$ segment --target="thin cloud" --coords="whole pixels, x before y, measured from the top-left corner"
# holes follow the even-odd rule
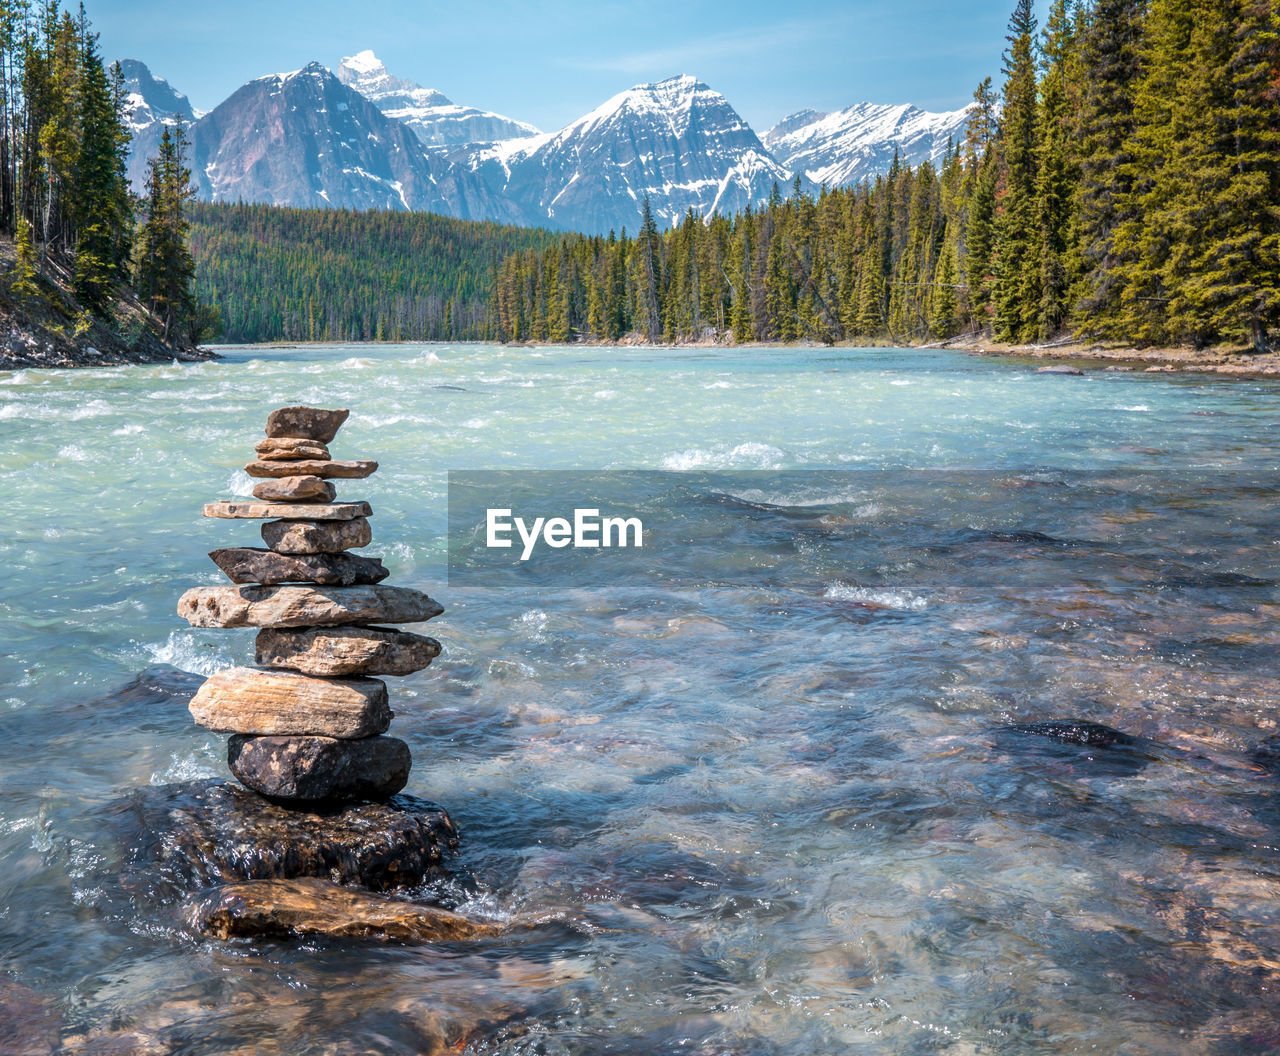
[[[576,69],[642,75],[652,72],[683,71],[728,58],[738,58],[776,51],[779,47],[803,44],[830,30],[840,19],[794,20],[756,29],[728,32],[673,46],[595,59],[568,58],[562,61],[563,66]]]

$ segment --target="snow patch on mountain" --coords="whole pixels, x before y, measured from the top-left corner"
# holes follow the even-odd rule
[[[371,49],[343,59],[337,71],[339,80],[368,99],[389,117],[407,124],[425,145],[448,150],[473,144],[533,136],[540,132],[535,127],[491,112],[457,104],[440,91],[423,87],[409,80],[392,76]]]
[[[790,116],[765,133],[763,141],[778,161],[792,170],[803,172],[812,183],[839,186],[853,184],[887,170],[896,151],[903,162],[916,166],[926,160],[936,163],[944,156],[950,142],[962,142],[970,108],[934,114],[910,105],[888,105],[861,103],[834,113],[806,110]]]

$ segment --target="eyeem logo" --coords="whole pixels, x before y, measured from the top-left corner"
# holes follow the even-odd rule
[[[602,517],[599,509],[579,508],[574,510],[572,520],[560,517],[547,518],[537,517],[531,523],[520,517],[512,517],[512,509],[488,508],[486,512],[486,546],[492,548],[509,548],[515,545],[512,535],[517,533],[522,544],[521,561],[529,561],[539,540],[549,547],[559,549],[571,546],[575,548],[643,547],[643,524],[639,517]]]

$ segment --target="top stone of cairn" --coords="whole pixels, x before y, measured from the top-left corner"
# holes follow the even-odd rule
[[[269,438],[289,438],[311,440],[324,444],[332,441],[341,426],[349,416],[349,409],[326,410],[304,406],[291,406],[275,410],[268,417],[265,435]]]

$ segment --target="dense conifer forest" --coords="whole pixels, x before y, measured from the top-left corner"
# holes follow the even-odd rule
[[[546,231],[466,221],[420,213],[279,208],[265,205],[194,203],[190,209],[191,243],[197,269],[197,295],[217,307],[223,340],[232,341],[491,340],[497,337],[491,305],[493,277],[504,258],[524,249],[541,250],[558,237]]]
[[[895,164],[887,175],[857,187],[808,193],[799,182],[758,210],[731,217],[695,217],[661,233],[648,214],[639,232],[601,237],[570,236],[514,254],[503,263],[495,284],[495,334],[503,341],[613,340],[633,332],[652,340],[715,339],[920,342],[985,330],[1004,342],[1047,341],[1066,326],[1080,336],[1149,344],[1239,344],[1266,351],[1280,327],[1280,38],[1275,0],[1055,0],[1042,31],[1030,0],[1019,0],[1010,20],[1001,94],[988,79],[978,87],[966,137],[936,166]]]
[[[126,94],[118,66],[106,67],[83,6],[74,14],[55,1],[0,0],[0,237],[13,246],[3,314],[48,339],[69,337],[61,319],[100,343],[107,339],[125,347],[140,347],[141,330],[153,325],[164,344],[188,347],[197,336],[199,312],[191,296],[192,262],[187,250],[184,208],[190,194],[181,127],[168,132],[151,167],[147,199],[139,204],[131,194],[125,172],[130,134],[124,117]]]

